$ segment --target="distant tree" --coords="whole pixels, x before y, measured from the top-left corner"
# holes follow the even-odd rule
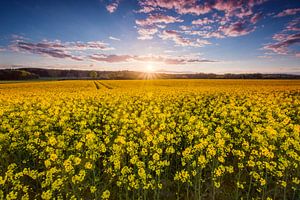
[[[97,78],[98,77],[98,73],[96,71],[92,71],[89,73],[89,77],[93,78]]]

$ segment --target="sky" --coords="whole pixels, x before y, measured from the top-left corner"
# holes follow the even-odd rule
[[[110,71],[119,70],[128,70],[150,72],[159,72],[194,73],[198,72],[209,73],[277,73],[300,74],[300,0],[135,0],[50,0],[0,0],[0,68],[23,67],[31,67],[65,69],[100,70]]]

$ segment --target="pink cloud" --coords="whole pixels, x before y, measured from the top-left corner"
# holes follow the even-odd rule
[[[65,49],[72,50],[82,51],[87,50],[110,50],[114,49],[107,44],[108,43],[104,43],[100,41],[91,41],[89,42],[84,43],[82,42],[68,42],[62,45],[66,46],[65,47]]]
[[[145,6],[143,7],[137,12],[142,13],[149,13],[157,9],[154,8],[149,6]]]
[[[201,5],[199,5],[197,0],[141,0],[139,2],[142,8],[142,9],[146,7],[151,7],[153,10],[154,8],[156,9],[160,8],[165,9],[174,9],[177,13],[182,14],[193,14],[198,15],[207,13],[211,10],[209,6],[207,4]]]
[[[286,34],[276,33],[278,34],[274,34],[272,38],[273,38],[273,40],[279,41],[283,41],[284,39],[288,37],[288,35]]]
[[[285,30],[284,30],[285,32],[292,31],[300,31],[300,18],[297,18],[293,20],[288,23]]]
[[[300,12],[300,8],[294,8],[292,9],[287,9],[277,14],[275,17],[282,17],[287,16],[294,15]]]
[[[11,50],[18,52],[29,52],[29,53],[42,55],[57,58],[69,58],[77,61],[81,61],[83,60],[81,57],[72,55],[67,51],[63,50],[61,45],[54,44],[40,43],[36,43],[36,44],[28,42],[22,42],[18,41],[18,42],[14,44],[11,46]]]
[[[258,13],[254,14],[250,19],[250,21],[252,24],[256,24],[262,17],[262,13]]]
[[[120,2],[121,1],[117,0],[107,5],[106,8],[109,13],[112,13],[116,11]]]
[[[139,36],[138,39],[143,40],[147,40],[152,39],[154,34],[158,32],[157,28],[139,28],[138,31]]]
[[[211,19],[210,19],[206,17],[201,19],[195,20],[193,20],[192,23],[194,25],[203,25],[207,24],[212,23],[215,21]]]
[[[192,29],[192,27],[190,26],[180,26],[179,28],[184,31],[187,31]]]
[[[216,0],[212,5],[213,8],[228,13],[234,14],[233,11],[237,11],[237,9],[239,13],[243,13],[247,16],[248,16],[253,13],[252,12],[251,9],[255,6],[263,3],[269,0]]]
[[[161,35],[158,36],[165,40],[173,40],[175,43],[176,44],[180,46],[185,46],[198,47],[202,47],[206,45],[211,44],[211,43],[206,40],[199,40],[201,39],[191,40],[192,39],[182,37],[178,31],[172,30],[164,30]]]
[[[178,22],[182,22],[184,21],[180,19],[175,17],[161,14],[150,14],[146,19],[140,20],[136,20],[136,24],[142,26],[149,26],[155,24],[162,23],[166,24]]]
[[[224,26],[220,27],[220,31],[222,31],[225,36],[234,37],[246,35],[250,33],[256,29],[254,28],[250,28],[248,27],[246,22],[244,21],[240,21],[229,25],[230,26]]]
[[[222,33],[222,32],[218,30],[214,31],[200,30],[186,30],[188,31],[183,31],[185,34],[190,35],[194,35],[199,36],[203,38],[225,38],[225,37]]]
[[[282,34],[280,35],[278,34],[273,37],[273,38],[277,40],[277,42],[272,44],[268,44],[263,47],[264,50],[267,50],[273,52],[277,54],[280,54],[285,55],[289,53],[289,47],[292,45],[300,44],[300,33],[295,33],[297,34],[285,35],[285,38]]]
[[[136,24],[143,27],[147,26],[151,28],[157,27],[163,23],[164,27],[158,27],[164,29],[166,28],[166,24],[184,21],[178,18],[162,14],[171,10],[181,15],[191,14],[197,16],[213,12],[211,18],[205,17],[201,17],[192,21],[190,26],[187,25],[179,26],[180,30],[173,29],[176,33],[164,30],[160,35],[160,38],[172,40],[178,45],[185,46],[203,46],[203,44],[197,40],[185,37],[179,34],[181,33],[200,36],[204,38],[217,38],[234,37],[246,35],[252,32],[257,28],[253,26],[262,18],[262,13],[254,13],[254,7],[269,0],[214,0],[210,1],[188,0],[139,0],[140,10],[139,12],[149,13],[148,18],[141,20],[136,20]],[[139,33],[139,39],[152,39],[153,34]]]
[[[80,52],[88,50],[108,50],[112,49],[112,48],[108,46],[109,45],[100,41],[92,41],[84,43],[82,42],[66,42],[62,43],[62,42],[58,40],[52,41],[43,40],[43,41],[36,43],[25,41],[18,40],[14,40],[12,44],[9,46],[10,50],[17,52],[25,52],[46,56],[57,58],[68,58],[74,60],[81,61],[83,60],[82,56],[78,56],[78,52]],[[77,52],[77,53],[74,53],[74,51]]]
[[[200,15],[208,13],[211,11],[211,7],[209,5],[205,4],[206,5],[197,5],[189,7],[184,7],[177,9],[177,12],[180,14],[191,14]]]

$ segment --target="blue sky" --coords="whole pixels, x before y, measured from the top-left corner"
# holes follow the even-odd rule
[[[11,66],[40,67],[66,69],[117,70],[158,71],[191,72],[234,73],[287,73],[300,74],[300,2],[296,0],[292,1],[270,0],[200,0],[137,0],[91,0],[87,1],[73,0],[54,0],[50,1],[42,0],[9,0],[0,2],[0,68],[6,68]]]

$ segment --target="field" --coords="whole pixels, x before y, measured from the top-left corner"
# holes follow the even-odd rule
[[[0,199],[160,199],[268,199],[300,199],[300,81],[278,80],[155,80],[133,81],[90,81],[59,81],[10,83],[0,84]]]

